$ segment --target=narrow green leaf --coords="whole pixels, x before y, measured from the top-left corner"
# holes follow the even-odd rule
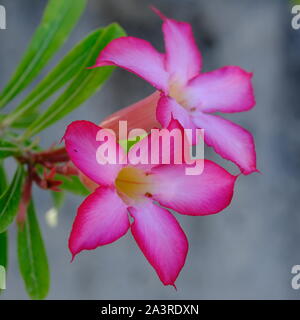
[[[7,115],[4,114],[0,114],[0,127],[2,127],[3,126],[3,122]]]
[[[75,194],[78,195],[82,196],[86,196],[90,194],[90,191],[85,187],[77,176],[71,176],[67,177],[62,175],[57,174],[55,177],[55,179],[63,182],[59,187],[59,188]]]
[[[7,187],[7,180],[5,171],[4,164],[3,160],[0,160],[0,196],[4,193]]]
[[[86,69],[94,64],[99,53],[108,43],[114,39],[122,36],[125,34],[122,28],[118,24],[113,24],[105,28],[98,40],[90,50],[90,54],[86,60],[82,65],[80,71],[65,91],[41,116],[37,118],[35,122],[25,131],[24,138],[31,137],[54,123],[62,118],[79,106],[93,95],[108,78],[111,74],[114,68],[115,67],[104,67],[92,69]]]
[[[5,231],[8,227],[13,221],[17,213],[20,201],[21,200],[22,184],[24,177],[24,171],[22,167],[23,166],[19,166],[10,185],[6,190],[0,197],[0,233]]]
[[[14,74],[0,96],[0,108],[4,107],[9,102],[18,94],[32,82],[53,56],[56,52],[63,44],[72,30],[82,13],[86,4],[86,0],[65,0],[61,1],[55,0],[49,0],[48,4],[41,22],[35,33],[31,42]]]
[[[0,159],[3,159],[10,156],[17,154],[19,151],[18,147],[14,144],[10,142],[4,140],[0,140]]]
[[[5,268],[7,268],[8,262],[8,235],[6,231],[1,233],[0,234],[0,266],[2,266]],[[0,161],[0,195],[4,193],[2,192],[5,192],[7,185],[6,176],[4,168],[2,161]],[[0,291],[1,293],[1,289]]]
[[[24,129],[28,128],[31,123],[39,116],[39,113],[37,111],[33,110],[29,112],[24,114],[15,121],[14,122],[9,124],[9,125],[11,128],[20,129]]]
[[[123,148],[126,153],[128,153],[131,148],[137,143],[141,140],[145,138],[148,134],[147,134],[143,136],[139,136],[134,139],[136,140],[119,140],[119,143],[122,148]]]
[[[27,292],[32,299],[44,299],[48,294],[50,283],[50,275],[47,256],[37,218],[36,217],[34,206],[32,200],[28,207],[26,220],[24,225],[18,225],[18,234],[17,238],[18,248],[18,255],[19,267]]]
[[[0,233],[0,268],[3,268],[3,266],[5,271],[4,273],[6,274],[1,273],[1,269],[0,272],[0,294],[2,293],[3,281],[6,282],[6,275],[8,263],[8,232],[6,231],[2,233]]]
[[[6,230],[5,232],[1,233],[0,234],[0,266],[2,266],[5,268],[7,268],[8,258],[8,235]]]
[[[63,205],[65,197],[65,192],[61,191],[60,192],[52,191],[51,193],[53,201],[54,206],[57,210],[61,209],[61,208]]]
[[[39,106],[68,82],[80,71],[82,66],[89,55],[90,50],[95,44],[103,31],[103,29],[97,29],[97,30],[88,35],[85,39],[76,45],[63,59],[35,88],[16,109],[7,116],[3,125],[10,125],[15,122],[16,118],[19,122],[22,119],[24,114],[31,113],[35,111]]]
[[[35,110],[31,111],[29,110],[27,113],[26,111],[19,116],[21,117],[16,117],[15,114],[12,118],[13,112],[11,112],[8,114],[0,114],[0,128],[4,128],[8,127],[16,129],[22,129],[26,128],[38,117],[39,113]],[[16,134],[17,138],[18,134]],[[11,134],[11,132],[8,133]]]

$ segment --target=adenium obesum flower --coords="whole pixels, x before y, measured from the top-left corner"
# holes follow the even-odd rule
[[[156,271],[163,284],[175,286],[175,281],[185,262],[188,249],[188,241],[181,227],[174,217],[167,209],[172,209],[181,214],[196,216],[214,214],[219,212],[228,206],[231,201],[236,178],[221,167],[211,161],[205,160],[196,160],[204,162],[204,169],[201,175],[186,175],[185,170],[188,165],[184,162],[183,164],[169,164],[147,165],[99,164],[96,158],[97,151],[102,142],[96,140],[100,127],[88,121],[75,121],[69,125],[64,136],[65,146],[70,158],[77,168],[98,186],[93,193],[89,195],[79,207],[72,229],[69,241],[69,247],[73,257],[83,250],[90,250],[114,242],[130,230],[139,247],[149,262]],[[120,158],[129,157],[131,152],[135,152],[140,143],[144,143],[144,139],[139,142],[126,154],[116,142],[112,143],[111,147],[116,149]],[[175,120],[170,120],[173,127],[180,125]]]
[[[252,74],[236,66],[227,66],[211,72],[201,73],[202,59],[194,39],[191,26],[187,23],[173,20],[162,15],[158,10],[154,9],[163,20],[163,30],[166,54],[161,54],[147,41],[132,37],[123,37],[113,40],[101,52],[94,67],[114,65],[127,69],[145,79],[161,92],[161,97],[157,103],[156,116],[162,127],[167,127],[172,116],[179,121],[184,128],[201,128],[205,130],[205,142],[224,158],[232,161],[238,165],[243,174],[249,174],[256,171],[256,157],[254,140],[250,132],[230,121],[211,113],[219,112],[230,113],[247,111],[254,107],[255,103],[253,88],[251,82]],[[142,114],[143,108],[138,114]],[[150,117],[149,121],[153,121]]]

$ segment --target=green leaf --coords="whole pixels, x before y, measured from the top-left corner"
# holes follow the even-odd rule
[[[24,171],[22,167],[23,166],[19,166],[10,185],[6,190],[0,197],[0,233],[5,231],[8,227],[13,221],[18,211],[19,205],[21,198],[22,188],[22,184],[24,177]]]
[[[80,67],[84,64],[89,54],[90,50],[95,44],[103,32],[103,29],[98,29],[89,35],[82,41],[75,46],[63,59],[35,88],[16,109],[7,116],[3,125],[6,126],[11,125],[17,119],[18,121],[22,120],[24,114],[31,114],[45,101],[72,79],[81,69]]]
[[[18,147],[14,144],[10,142],[4,140],[0,140],[0,159],[3,159],[10,156],[17,154],[19,151]]]
[[[24,139],[36,134],[62,118],[79,106],[97,92],[102,84],[106,81],[113,71],[114,67],[104,67],[92,69],[86,69],[94,64],[100,51],[110,42],[114,39],[122,36],[125,34],[122,28],[116,24],[112,24],[104,29],[98,40],[90,50],[90,53],[86,60],[82,65],[80,71],[68,87],[48,109],[27,129],[23,135]]]
[[[58,210],[63,206],[64,201],[65,197],[65,193],[62,191],[56,192],[58,191],[51,191],[51,193],[53,200],[54,207]]]
[[[3,232],[1,233],[0,234],[0,266],[2,266],[5,268],[7,268],[8,262],[8,236],[7,232]],[[6,189],[7,185],[6,176],[4,168],[2,161],[0,161],[0,196]]]
[[[3,279],[5,283],[6,272],[8,264],[8,235],[7,230],[6,232],[0,233],[0,268],[4,267],[5,271],[5,273],[3,276],[3,272],[1,275],[1,269],[0,272],[0,295],[2,292],[1,285],[1,281],[3,285]],[[2,276],[2,280],[1,278]]]
[[[48,294],[50,283],[50,275],[47,256],[40,230],[34,207],[32,200],[28,207],[26,220],[24,224],[18,225],[18,234],[17,238],[18,248],[18,255],[19,267],[27,292],[32,299],[44,299]]]
[[[0,267],[4,267],[6,271],[7,270],[8,262],[8,235],[7,230],[6,232],[0,233]],[[1,286],[1,273],[0,275],[0,288]],[[2,293],[2,289],[0,289],[0,294]],[[5,275],[4,276],[5,278]]]
[[[127,154],[131,148],[137,143],[146,137],[149,134],[147,134],[142,136],[138,136],[134,139],[136,140],[119,140],[119,143],[120,145]]]
[[[0,114],[0,127],[4,128],[5,127],[10,127],[16,129],[22,129],[26,128],[37,118],[39,114],[37,111],[33,110],[34,111],[24,112],[19,118],[15,117],[15,113],[13,117],[12,118],[13,112],[10,113],[6,115],[2,114]],[[18,134],[16,134],[17,138]]]
[[[81,196],[86,196],[90,194],[90,191],[85,187],[77,176],[68,176],[68,177],[61,175],[57,174],[55,177],[55,179],[63,182],[59,187],[59,188]]]
[[[8,235],[6,231],[2,233],[0,233],[0,266],[2,266],[5,268],[7,268],[8,260]]]
[[[21,61],[14,74],[0,96],[0,108],[4,107],[9,102],[33,81],[40,72],[47,64],[56,52],[63,44],[72,30],[82,13],[86,4],[86,0],[65,0],[61,1],[53,0],[49,0],[48,4],[46,8],[41,22],[34,35],[32,40]]]
[[[3,160],[0,160],[0,197],[3,194],[7,187],[7,182],[6,175],[5,171],[4,164]]]

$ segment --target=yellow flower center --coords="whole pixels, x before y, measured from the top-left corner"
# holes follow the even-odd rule
[[[178,81],[174,79],[169,82],[169,96],[177,101],[177,103],[185,108],[188,108],[188,106],[185,95],[184,89],[181,83]]]
[[[115,181],[115,185],[118,193],[123,200],[128,203],[132,200],[141,200],[147,197],[151,197],[151,191],[153,184],[151,175],[147,174],[143,170],[132,167],[124,167],[119,173]]]

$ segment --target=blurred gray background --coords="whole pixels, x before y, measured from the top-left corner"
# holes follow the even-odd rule
[[[52,62],[51,66],[92,29],[117,20],[130,35],[144,38],[154,43],[157,48],[163,49],[160,19],[149,10],[149,5],[154,4],[168,16],[191,23],[204,57],[204,70],[211,70],[226,65],[238,65],[253,72],[257,106],[250,112],[230,115],[229,118],[244,126],[254,134],[257,148],[258,166],[262,173],[239,177],[231,206],[218,215],[203,217],[177,216],[189,239],[190,248],[186,264],[177,281],[178,292],[171,287],[164,287],[137,247],[130,233],[114,244],[83,253],[71,264],[67,241],[76,210],[82,198],[69,195],[60,215],[58,227],[50,228],[46,223],[44,214],[51,206],[51,199],[46,191],[35,190],[35,197],[49,257],[52,277],[49,299],[289,299],[300,299],[300,290],[296,291],[291,288],[291,267],[300,263],[300,190],[299,186],[300,172],[299,97],[300,79],[300,30],[296,31],[291,28],[291,15],[288,1],[272,0],[159,0],[90,0],[86,11],[65,47]],[[83,119],[99,122],[107,115],[144,97],[154,90],[145,82],[128,72],[118,69],[100,92],[87,103],[41,135],[42,143],[45,147],[60,140],[67,124],[74,120]],[[0,4],[6,5],[8,29],[0,32],[0,87],[2,88],[11,75],[40,19],[46,0],[1,0]],[[0,299],[28,299],[18,270],[15,248],[15,229],[11,228],[10,263],[7,282],[7,289]],[[233,166],[214,156],[208,149],[206,154],[233,171]]]

